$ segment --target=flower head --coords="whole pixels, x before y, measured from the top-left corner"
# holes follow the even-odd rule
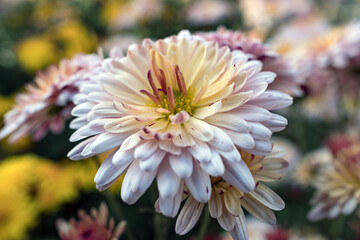
[[[277,76],[275,80],[269,85],[268,89],[273,89],[288,93],[289,94],[295,96],[300,96],[304,93],[301,88],[304,79],[297,73],[294,66],[285,58],[273,51],[259,40],[251,38],[241,32],[236,32],[220,27],[216,32],[202,33],[198,33],[199,36],[209,41],[216,41],[221,46],[227,46],[232,50],[230,51],[239,50],[243,51],[250,59],[261,61],[263,65],[262,70],[274,72]]]
[[[245,217],[242,208],[245,208],[248,212],[261,221],[270,224],[275,224],[276,220],[272,210],[282,210],[285,205],[281,198],[275,193],[260,181],[270,182],[275,181],[280,179],[282,174],[289,165],[285,160],[281,159],[282,153],[275,150],[267,156],[256,156],[240,150],[241,156],[249,169],[256,184],[254,191],[248,192],[244,192],[226,181],[220,177],[211,177],[211,183],[212,191],[210,199],[208,203],[210,214],[213,218],[217,218],[220,225],[223,229],[230,232],[234,239],[247,239],[248,234],[247,230]],[[196,200],[189,191],[185,188],[184,194],[186,201],[177,219],[175,229],[177,233],[183,235],[190,231],[194,226],[198,220],[201,214],[205,204]],[[182,196],[181,194],[176,202],[180,202],[175,206],[179,209]],[[162,211],[159,205],[161,198],[156,205],[157,211]]]
[[[203,202],[208,201],[211,195],[211,182],[209,176],[220,176],[244,192],[253,191],[255,183],[248,168],[238,152],[237,147],[251,153],[262,155],[270,154],[272,146],[269,140],[272,132],[282,130],[287,123],[286,119],[268,111],[285,107],[292,103],[291,97],[279,91],[265,89],[276,75],[270,72],[261,72],[261,62],[251,61],[240,51],[232,52],[226,47],[220,48],[216,42],[203,41],[183,30],[179,35],[154,42],[146,40],[140,45],[131,45],[126,57],[119,59],[112,58],[105,60],[98,75],[94,76],[92,83],[81,86],[81,93],[77,98],[78,105],[73,109],[72,114],[78,117],[72,125],[79,129],[71,136],[71,141],[83,140],[67,155],[74,160],[83,159],[111,149],[114,149],[101,166],[95,178],[98,189],[103,190],[110,186],[121,174],[127,171],[122,185],[121,194],[123,200],[130,204],[137,201],[156,177],[161,199],[161,207],[180,192],[184,181],[196,200]],[[169,211],[163,214],[173,216],[175,212]]]
[[[80,54],[71,59],[65,59],[60,62],[59,66],[51,66],[44,72],[39,72],[34,83],[26,85],[26,93],[19,94],[16,99],[16,103],[12,110],[5,115],[5,126],[0,132],[0,139],[10,135],[10,141],[14,142],[25,135],[32,134],[35,140],[39,140],[44,137],[49,129],[55,134],[63,131],[65,120],[71,116],[70,113],[74,105],[73,100],[74,95],[78,93],[78,89],[77,85],[80,81],[85,80],[89,77],[89,73],[101,63],[102,57],[94,54],[88,55]]]
[[[335,135],[336,139],[329,140],[333,143],[330,146],[335,154],[334,154],[331,166],[325,167],[321,173],[320,173],[315,185],[317,192],[312,202],[315,205],[308,214],[308,218],[313,221],[317,221],[326,218],[334,218],[342,214],[347,215],[351,214],[356,209],[360,202],[360,196],[359,198],[360,188],[360,139],[350,137],[341,144],[339,144],[340,137]]]
[[[107,207],[105,203],[101,203],[99,209],[91,209],[91,216],[87,214],[84,210],[78,211],[79,221],[72,219],[68,222],[62,219],[57,220],[56,225],[59,232],[59,235],[62,240],[95,240],[99,239],[106,240],[116,240],[122,235],[125,230],[126,226],[126,222],[122,221],[115,227],[114,219],[112,218],[108,219],[109,212]]]

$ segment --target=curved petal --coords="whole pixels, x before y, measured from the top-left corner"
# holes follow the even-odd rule
[[[188,178],[185,179],[185,183],[188,188],[195,199],[200,202],[206,202],[210,199],[211,193],[211,184],[209,175],[203,170],[202,170],[198,164],[193,164],[193,170],[192,175]]]
[[[176,223],[175,230],[177,234],[183,235],[189,232],[194,226],[197,222],[202,212],[204,205],[204,203],[198,202],[192,197],[190,196],[186,201],[177,219]]]

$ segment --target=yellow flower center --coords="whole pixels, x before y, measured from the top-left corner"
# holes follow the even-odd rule
[[[192,99],[192,95],[189,95],[189,93],[186,97],[182,92],[178,90],[174,90],[173,92],[174,98],[174,104],[173,109],[171,108],[168,97],[162,92],[160,93],[161,99],[160,104],[157,105],[158,108],[161,108],[169,110],[172,114],[176,114],[182,111],[186,111],[189,115],[192,115],[194,111],[195,110],[193,106],[191,106]]]

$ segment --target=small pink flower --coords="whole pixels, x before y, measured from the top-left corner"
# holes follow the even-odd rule
[[[71,111],[74,106],[73,102],[73,98],[78,92],[78,86],[79,82],[87,80],[91,71],[100,65],[103,57],[95,54],[83,55],[85,54],[77,54],[74,58],[62,60],[58,66],[51,66],[43,72],[39,72],[34,83],[31,83],[26,86],[26,92],[17,96],[15,107],[5,115],[5,126],[0,132],[0,139],[10,135],[10,141],[14,142],[25,135],[32,134],[35,141],[42,139],[50,129],[55,135],[63,131],[65,120],[71,116]]]
[[[105,203],[101,203],[99,209],[91,209],[91,216],[84,211],[80,209],[78,213],[79,218],[79,222],[72,218],[69,222],[62,219],[57,220],[56,224],[61,240],[116,240],[124,233],[126,226],[126,221],[122,221],[115,227],[114,219],[112,218],[108,219],[108,209]]]

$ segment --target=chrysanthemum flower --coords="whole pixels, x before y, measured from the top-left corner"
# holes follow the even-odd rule
[[[101,64],[102,57],[94,54],[86,55],[80,54],[71,59],[65,59],[60,62],[59,66],[51,66],[44,72],[40,72],[35,79],[35,83],[31,83],[26,86],[26,92],[17,96],[15,107],[5,115],[5,126],[0,132],[0,139],[10,135],[10,141],[14,142],[20,138],[28,134],[32,134],[35,141],[44,137],[49,129],[55,134],[62,132],[64,127],[65,120],[71,116],[70,112],[74,106],[73,101],[73,96],[78,93],[77,83],[82,80],[86,80],[90,71]]]
[[[323,168],[331,163],[332,159],[332,155],[328,148],[321,148],[320,149],[307,153],[299,162],[296,167],[294,173],[291,177],[292,181],[293,181],[300,185],[300,186],[307,187],[314,182],[319,173]]]
[[[106,59],[101,67],[103,72],[95,76],[91,84],[84,84],[81,88],[82,93],[76,99],[77,105],[71,113],[79,118],[74,120],[72,127],[79,128],[71,137],[71,141],[83,140],[68,155],[72,160],[83,159],[111,149],[115,149],[101,166],[95,178],[98,190],[103,190],[110,186],[121,174],[127,171],[121,190],[121,199],[130,204],[136,202],[151,184],[155,176],[161,197],[160,208],[166,208],[169,201],[181,192],[184,181],[195,199],[201,202],[207,202],[211,195],[211,183],[209,175],[221,177],[244,192],[253,191],[255,183],[247,166],[241,158],[237,148],[259,155],[266,155],[271,152],[272,147],[269,140],[272,132],[282,130],[287,123],[286,119],[268,111],[285,107],[292,103],[291,97],[279,91],[266,90],[268,83],[273,81],[275,74],[270,72],[261,72],[261,63],[257,61],[249,61],[241,51],[231,51],[226,47],[220,48],[216,42],[202,41],[183,30],[179,35],[154,42],[146,40],[140,45],[134,45],[130,47],[126,57],[119,60],[113,59]],[[169,212],[163,211],[166,215],[173,215],[170,208]]]
[[[218,222],[223,229],[230,232],[234,239],[248,239],[248,234],[245,217],[242,208],[245,208],[248,212],[261,221],[270,224],[276,224],[276,218],[271,210],[282,210],[285,205],[281,198],[269,188],[259,181],[272,182],[280,179],[282,173],[286,171],[288,163],[280,157],[284,154],[275,150],[267,156],[256,156],[240,150],[242,158],[250,170],[253,178],[256,183],[254,191],[248,192],[244,192],[231,184],[220,177],[211,177],[211,184],[212,190],[211,197],[208,203],[210,214],[213,218],[217,218]],[[186,201],[177,219],[175,229],[177,233],[183,235],[190,231],[194,226],[198,220],[201,214],[205,204],[196,200],[190,192],[185,188],[184,193]],[[176,201],[176,208],[179,208],[182,196],[182,193]],[[160,200],[155,206],[158,211],[162,211],[159,206]]]
[[[224,27],[220,27],[216,32],[202,33],[198,33],[197,35],[209,41],[216,41],[221,46],[225,46],[230,47],[231,51],[240,50],[244,52],[250,59],[262,61],[263,66],[262,70],[274,72],[277,76],[275,80],[270,84],[268,88],[285,92],[293,96],[301,96],[303,93],[301,86],[304,80],[296,71],[294,66],[285,58],[273,51],[267,46],[260,41],[249,37],[243,33],[225,29]]]
[[[335,154],[331,165],[327,167],[320,173],[315,185],[317,192],[311,203],[315,205],[308,214],[308,218],[313,221],[317,221],[326,218],[332,219],[340,215],[349,215],[357,208],[360,202],[360,139],[349,138],[345,141],[337,135],[334,143],[332,140],[330,146]],[[341,144],[338,143],[342,139]]]
[[[313,117],[333,120],[345,115],[349,118],[354,118],[358,112],[360,89],[360,85],[358,79],[358,69],[360,69],[360,22],[355,22],[347,25],[320,31],[316,34],[314,34],[300,47],[301,51],[298,62],[301,74],[306,78],[306,87],[308,95],[304,102],[304,113]]]
[[[78,212],[79,222],[72,218],[69,222],[62,219],[57,220],[56,224],[59,234],[59,235],[62,240],[87,239],[116,240],[121,236],[125,230],[126,226],[126,222],[122,221],[115,227],[115,223],[113,218],[108,219],[109,217],[109,212],[107,207],[105,203],[101,203],[99,209],[91,209],[91,216],[87,214],[83,209]]]

